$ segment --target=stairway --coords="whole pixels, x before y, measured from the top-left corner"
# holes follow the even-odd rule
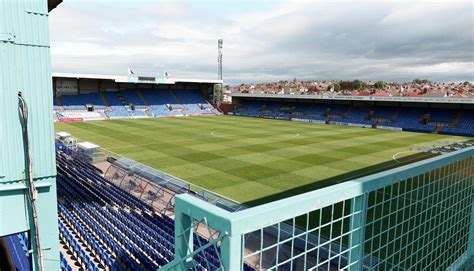
[[[106,98],[102,93],[99,93],[99,95],[103,102],[106,107],[110,107],[110,104]]]
[[[398,108],[392,116],[391,118],[393,122],[397,122],[396,121],[398,118],[398,116],[400,112],[400,108]]]
[[[58,110],[56,111],[62,111],[60,112],[64,111],[64,109],[61,99],[59,97],[55,97],[58,107]]]
[[[177,104],[181,105],[181,109],[183,110],[187,109],[185,107],[180,101],[173,91],[171,89],[169,90],[174,99],[176,100]]]
[[[129,104],[125,99],[121,91],[118,91],[117,94],[117,96],[124,107],[128,107],[129,105]]]
[[[59,120],[59,119],[56,112],[53,113],[53,118],[54,122],[58,122]]]
[[[210,100],[204,97],[207,102],[214,108],[219,112],[222,114],[224,114],[224,111],[218,106],[220,105],[214,104],[210,101],[212,100]]]
[[[458,125],[460,120],[464,114],[463,110],[461,109],[450,124],[449,123],[449,127],[457,127]]]
[[[144,111],[147,116],[152,117],[156,117],[152,110],[148,109],[147,109]]]
[[[342,117],[343,115],[343,118],[346,118],[347,116],[347,114],[349,114],[353,107],[351,106],[343,113]]]
[[[62,102],[60,98],[56,96],[55,98],[58,105],[58,106],[62,107],[63,106]]]
[[[143,95],[140,90],[137,89],[137,93],[140,99],[143,101],[144,105],[148,107],[149,105],[149,104]]]
[[[101,118],[105,119],[109,119],[109,118],[105,112],[97,112],[99,113]]]
[[[445,127],[441,125],[437,125],[437,126],[433,132],[434,134],[438,134],[439,132],[440,131]]]
[[[424,114],[423,114],[419,121],[419,122],[423,124],[427,124],[430,123],[430,116],[431,118],[430,114],[426,113]]]

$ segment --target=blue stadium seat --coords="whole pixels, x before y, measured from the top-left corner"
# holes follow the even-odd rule
[[[91,104],[97,109],[105,109],[105,106],[103,101],[98,93],[88,93],[90,94],[68,95],[63,95],[59,97],[65,110],[85,110],[86,108],[86,104]]]
[[[444,134],[466,136],[474,136],[474,110],[465,110],[461,117],[457,121],[457,117],[460,111],[455,109],[441,109],[410,107],[381,106],[367,107],[352,107],[348,105],[324,103],[296,102],[281,102],[250,100],[243,100],[233,112],[238,115],[259,117],[287,119],[294,118],[309,120],[326,121],[332,120],[338,122],[360,124],[374,126],[385,126],[399,128],[405,131],[419,132],[424,133],[431,133],[438,129],[440,134]],[[423,117],[426,117],[426,123],[422,123]],[[371,111],[374,113],[369,117]]]
[[[76,161],[61,153],[57,153],[58,171],[58,196],[64,199],[64,203],[58,202],[60,236],[76,260],[76,264],[87,270],[99,270],[103,267],[112,270],[122,270],[122,266],[132,270],[155,270],[165,265],[174,259],[174,221],[169,218],[153,213],[153,208],[102,177],[98,169],[89,164]],[[208,263],[211,270],[216,270],[220,265],[217,255],[219,249],[211,248],[197,256],[195,264],[203,271]],[[60,256],[62,269],[68,271],[70,267],[64,257]],[[205,245],[208,241],[201,237],[196,237],[195,242]],[[246,265],[245,270],[254,270]],[[113,206],[122,206],[125,208],[117,208]]]

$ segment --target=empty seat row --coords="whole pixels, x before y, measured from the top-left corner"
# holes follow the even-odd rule
[[[63,154],[57,153],[58,167],[58,185],[60,229],[63,241],[72,254],[72,258],[76,259],[74,264],[88,270],[155,270],[168,263],[174,259],[174,221],[168,217],[162,216],[154,213],[152,208],[127,192],[117,187],[100,175],[101,171],[89,164],[73,160]],[[194,256],[194,265],[197,270],[217,270],[220,266],[219,249],[211,246]],[[196,248],[209,242],[204,238],[196,236],[194,242]],[[244,270],[254,270],[246,265]],[[62,270],[69,270],[63,263]]]
[[[428,133],[439,131],[439,133],[446,134],[466,136],[474,136],[474,111],[470,110],[465,110],[461,118],[457,117],[460,113],[460,110],[454,109],[439,109],[427,108],[386,106],[358,107],[348,105],[336,104],[283,102],[267,101],[244,101],[232,111],[236,114],[257,117],[290,119],[294,118],[326,122],[331,121],[354,124],[369,125],[373,127],[384,126],[399,128],[405,131]]]
[[[116,118],[173,116],[184,115],[197,115],[220,114],[204,97],[199,90],[193,90],[187,89],[175,90],[163,89],[159,90],[145,89],[127,89],[121,91],[94,93],[74,95],[64,95],[54,100],[55,110],[59,111],[58,99],[62,101],[64,111],[61,111],[61,116],[68,112],[73,112],[73,114],[91,114],[95,112],[87,112],[85,105],[91,104],[98,109],[104,109],[106,116],[110,119]],[[108,104],[108,109],[104,103],[104,99]]]

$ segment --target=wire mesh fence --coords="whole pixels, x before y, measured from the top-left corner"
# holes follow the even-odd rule
[[[175,202],[175,229],[189,227],[192,221],[203,221],[218,232],[225,233],[219,243],[220,262],[222,270],[432,270],[460,270],[474,254],[474,149],[472,147],[380,173],[248,209],[231,212],[188,195],[179,195]],[[176,235],[177,262],[188,257],[194,251],[182,236]]]

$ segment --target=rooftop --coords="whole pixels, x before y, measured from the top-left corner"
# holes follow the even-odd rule
[[[53,78],[67,78],[82,79],[105,80],[110,80],[114,81],[118,83],[129,83],[152,84],[165,84],[188,83],[202,83],[217,84],[221,84],[224,82],[222,80],[212,79],[204,79],[182,78],[160,77],[143,76],[135,75],[105,75],[87,74],[65,73],[53,73]]]

